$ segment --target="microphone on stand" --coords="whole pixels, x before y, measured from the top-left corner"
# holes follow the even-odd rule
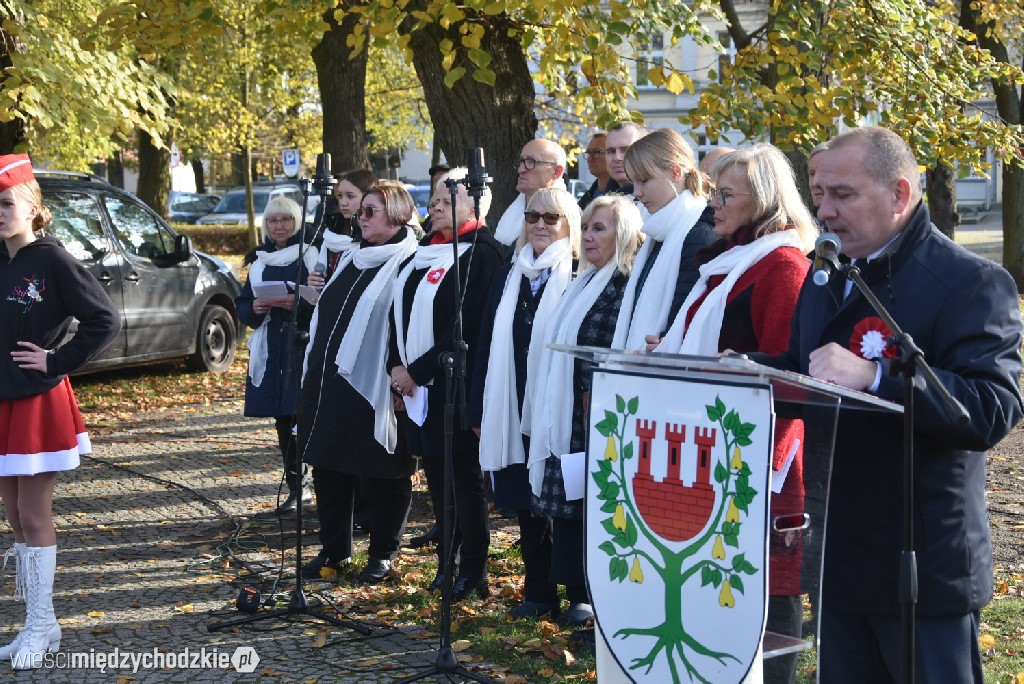
[[[827,284],[835,270],[839,269],[838,256],[842,247],[841,239],[834,232],[826,232],[819,236],[815,242],[814,259],[812,268],[813,272],[813,282],[820,287]]]
[[[493,178],[487,175],[484,158],[484,151],[482,147],[477,147],[469,152],[469,161],[467,167],[467,171],[466,184],[468,193],[471,197],[478,198],[482,197],[485,193],[488,183],[493,182]]]
[[[316,194],[321,196],[322,202],[331,193],[335,180],[331,173],[331,154],[325,152],[317,155],[316,173],[313,180],[313,188]]]

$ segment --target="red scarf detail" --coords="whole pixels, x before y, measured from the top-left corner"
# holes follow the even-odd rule
[[[479,221],[471,219],[458,228],[458,235],[460,238],[466,234],[483,226],[483,224]],[[433,234],[429,243],[431,245],[448,244],[452,242],[452,237],[445,236],[442,232],[438,231]]]

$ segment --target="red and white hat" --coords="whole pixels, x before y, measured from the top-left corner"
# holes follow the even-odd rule
[[[8,155],[0,155],[0,191],[6,190],[16,185],[31,181],[35,179],[30,158],[27,154],[10,154]]]

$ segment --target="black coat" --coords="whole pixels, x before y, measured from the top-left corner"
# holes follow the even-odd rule
[[[483,313],[480,335],[478,340],[473,381],[469,393],[469,418],[471,426],[479,427],[482,423],[484,388],[490,357],[490,350],[496,313],[504,290],[505,282],[514,265],[510,264],[495,275]],[[527,373],[527,361],[530,350],[533,318],[548,282],[540,287],[536,295],[532,293],[529,280],[524,276],[520,278],[518,300],[513,319],[512,332],[513,361],[516,381],[517,403],[520,415],[525,396]],[[492,473],[494,483],[495,505],[500,508],[510,510],[529,510],[531,503],[531,495],[526,464],[516,464]],[[529,451],[528,438],[523,435],[525,454]]]
[[[972,421],[960,427],[946,417],[937,393],[915,377],[915,542],[919,582],[917,613],[924,616],[962,615],[984,606],[992,595],[993,564],[985,500],[986,450],[999,442],[1022,417],[1020,386],[1022,329],[1015,283],[1004,269],[955,245],[930,224],[927,208],[921,203],[891,253],[866,265],[863,270],[870,287],[904,330],[911,335],[945,387],[967,408]],[[839,413],[832,471],[824,562],[823,601],[838,609],[860,613],[895,615],[899,614],[898,577],[901,530],[902,416],[871,411],[844,410]],[[850,349],[854,326],[875,314],[857,288],[844,300],[845,277],[837,276],[824,288],[805,281],[793,318],[789,350],[780,357],[754,357],[770,365],[807,374],[809,353],[831,341]],[[902,404],[902,378],[888,376],[891,363],[886,359],[877,397]]]
[[[374,437],[374,408],[337,371],[335,360],[341,342],[358,302],[381,267],[361,270],[351,263],[323,290],[318,305],[318,322],[315,337],[311,341],[301,396],[301,412],[299,418],[299,444],[304,462],[315,467],[364,477],[383,478],[408,477],[414,472],[415,462],[405,451],[404,430],[398,429],[399,440],[394,454],[390,454]],[[406,234],[404,229],[394,239],[403,240]]]
[[[301,369],[301,351],[296,365],[295,359],[289,359],[290,350],[289,335],[291,312],[275,306],[268,314],[256,314],[253,309],[254,295],[248,278],[235,302],[240,321],[252,329],[259,328],[266,317],[270,318],[267,338],[268,356],[263,380],[258,388],[247,376],[244,415],[254,417],[268,417],[287,416],[293,414]],[[266,266],[263,273],[263,281],[296,281],[296,265],[301,259],[283,266]],[[309,317],[311,310],[301,299],[297,322],[300,329],[308,329]],[[305,283],[309,275],[303,263],[297,282]],[[273,243],[266,243],[260,248],[265,251],[274,251]]]

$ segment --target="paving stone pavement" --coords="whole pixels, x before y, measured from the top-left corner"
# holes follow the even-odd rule
[[[46,668],[31,672],[14,672],[0,665],[0,682],[191,682],[195,681],[332,682],[373,683],[394,681],[435,660],[437,643],[415,626],[402,626],[401,630],[377,629],[367,638],[341,627],[325,632],[322,622],[296,623],[279,619],[261,622],[258,626],[208,631],[208,624],[241,615],[229,606],[239,589],[227,581],[231,572],[213,564],[242,524],[244,532],[279,548],[277,519],[270,512],[280,474],[280,457],[271,420],[243,418],[241,401],[222,401],[192,414],[141,415],[131,427],[106,435],[93,435],[94,454],[76,470],[59,476],[54,506],[59,551],[53,603],[63,630],[59,664],[67,666],[69,658],[92,659],[94,667],[116,650],[120,659],[159,652],[167,666],[187,649],[195,660],[204,648],[211,659],[228,657],[244,646],[254,649],[260,660],[253,673],[239,673],[233,665],[200,669],[169,667],[133,672],[131,668]],[[0,640],[6,644],[23,624],[24,604],[13,600],[13,573],[10,566],[0,579]],[[278,555],[265,548],[261,563],[276,570]],[[0,521],[0,544],[12,544],[10,527]],[[304,527],[304,541],[315,543],[315,519]],[[294,519],[286,519],[286,545],[294,545]],[[279,588],[288,592],[293,585],[287,576]],[[318,648],[316,641],[324,633],[328,642]]]

